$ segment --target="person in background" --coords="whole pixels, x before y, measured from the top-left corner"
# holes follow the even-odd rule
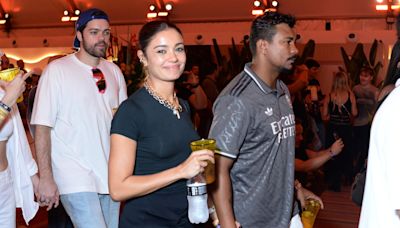
[[[191,70],[190,71],[195,75],[199,76],[200,69],[198,65],[192,65]]]
[[[191,109],[191,113],[193,124],[194,122],[195,129],[199,130],[202,124],[199,113],[207,107],[207,98],[205,93],[202,87],[199,82],[199,76],[194,74],[193,72],[184,72],[177,81],[175,88],[176,88],[177,96],[178,97],[188,101]]]
[[[199,134],[203,138],[207,138],[212,121],[213,117],[212,110],[213,105],[220,92],[218,88],[217,82],[218,76],[218,66],[214,63],[209,63],[202,70],[205,77],[202,81],[201,85],[207,97],[207,107],[199,112],[200,120],[201,123],[198,129]]]
[[[1,70],[5,70],[11,68],[10,66],[10,62],[8,58],[5,53],[0,52],[1,56]]]
[[[296,20],[291,16],[273,12],[268,12],[258,17],[252,22],[250,36],[250,47],[252,54],[252,62],[245,65],[244,70],[231,81],[220,94],[214,104],[213,110],[214,118],[210,131],[209,138],[215,138],[220,151],[215,155],[216,163],[216,180],[210,187],[212,195],[221,227],[228,228],[237,227],[236,221],[244,227],[302,227],[295,196],[304,205],[304,199],[311,198],[321,201],[316,195],[296,184],[294,179],[295,163],[295,121],[289,91],[285,84],[278,78],[280,74],[289,70],[293,67],[298,51],[295,45],[296,34],[293,28]]]
[[[376,98],[378,91],[377,87],[372,84],[374,73],[373,69],[369,67],[363,67],[360,72],[359,76],[360,82],[359,84],[353,87],[353,92],[355,96],[357,105],[358,115],[355,117],[353,125],[354,133],[354,147],[357,151],[354,158],[354,162],[355,166],[354,173],[358,173],[364,166],[368,153],[368,148],[370,136],[370,130],[373,117],[375,113],[377,103]]]
[[[353,154],[352,150],[353,140],[353,135],[352,120],[358,113],[357,108],[356,99],[349,85],[347,72],[338,71],[334,74],[331,92],[325,97],[324,102],[322,115],[325,120],[329,121],[327,132],[327,141],[328,145],[333,143],[337,138],[341,138],[345,146],[342,153],[328,164],[327,177],[330,183],[330,189],[337,192],[341,191],[341,178],[343,174],[347,182],[350,183],[353,177]]]
[[[30,124],[33,106],[34,101],[36,93],[37,87],[38,82],[40,77],[42,73],[42,69],[38,68],[34,68],[33,70],[32,68],[31,83],[31,88],[28,94],[27,101],[27,105],[26,116],[29,129],[30,132],[32,137],[34,138],[34,125]]]
[[[16,65],[17,63],[17,67],[25,73],[27,73],[27,70],[25,68],[25,64],[23,60],[22,59],[18,59],[20,60],[17,60]]]
[[[314,173],[314,175],[308,175],[312,171],[317,171],[321,167],[327,162],[342,152],[344,145],[340,138],[335,141],[329,148],[319,151],[315,151],[308,148],[304,142],[304,136],[303,128],[302,124],[300,120],[296,120],[296,124],[295,153],[295,176],[297,180],[299,180],[301,184],[319,195],[322,193],[322,182],[318,181],[318,173]],[[318,183],[310,183],[308,176],[314,177],[314,182],[320,182]]]
[[[310,117],[310,121],[312,121],[311,126],[317,126],[313,133],[317,134],[320,141],[320,146],[313,148],[325,149],[326,144],[325,142],[326,136],[326,132],[325,125],[322,119],[321,110],[323,106],[324,95],[322,93],[320,83],[317,78],[319,72],[320,66],[319,62],[313,59],[306,59],[305,64],[309,70],[309,81],[308,85],[307,94],[305,97],[304,101],[306,105],[308,113]]]
[[[190,142],[199,139],[190,118],[190,111],[188,103],[176,97],[174,90],[175,81],[179,78],[185,67],[186,57],[183,39],[181,32],[175,25],[165,21],[152,21],[144,25],[139,32],[139,49],[137,54],[147,75],[144,86],[122,103],[113,120],[111,131],[111,148],[109,166],[109,179],[110,193],[114,200],[126,202],[122,212],[119,227],[146,227],[150,228],[161,227],[192,227],[188,218],[188,207],[186,181],[203,171],[208,161],[214,163],[213,152],[209,150],[202,150],[191,153]]]
[[[31,123],[36,126],[35,133],[35,145],[40,177],[39,187],[36,195],[40,204],[49,210],[58,205],[59,197],[75,228],[118,228],[119,208],[119,203],[112,200],[109,194],[108,183],[108,163],[110,144],[109,132],[113,115],[121,103],[127,98],[125,80],[118,66],[104,59],[107,48],[110,44],[110,36],[111,30],[107,14],[99,9],[92,8],[81,13],[75,27],[76,31],[74,45],[79,51],[51,62],[45,69],[39,82],[33,109]]]

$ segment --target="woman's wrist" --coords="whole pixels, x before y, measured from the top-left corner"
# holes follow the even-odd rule
[[[295,189],[298,190],[302,188],[302,184],[296,179],[294,185]]]
[[[332,159],[335,155],[336,157],[336,154],[332,151],[332,147],[331,147],[328,149],[328,153]]]
[[[7,113],[11,112],[11,107],[2,100],[0,102],[0,109],[1,109],[7,112]]]

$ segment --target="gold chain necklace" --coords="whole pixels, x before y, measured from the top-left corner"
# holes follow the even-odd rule
[[[172,110],[173,114],[177,116],[178,119],[180,119],[180,114],[178,113],[182,112],[182,106],[180,105],[175,92],[172,99],[178,103],[178,105],[173,105],[173,104],[156,93],[148,83],[147,80],[144,84],[145,89],[147,90],[150,95],[162,105],[167,108],[171,110]]]

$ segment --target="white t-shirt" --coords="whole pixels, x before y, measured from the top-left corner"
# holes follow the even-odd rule
[[[366,182],[359,227],[362,228],[400,228],[400,218],[395,211],[400,209],[400,142],[399,138],[400,124],[400,88],[396,87],[379,108],[374,118],[371,131]]]
[[[51,153],[53,174],[59,190],[60,194],[64,194],[80,192],[95,192],[103,194],[108,194],[108,162],[110,146],[110,129],[113,116],[113,109],[118,108],[119,104],[127,98],[125,81],[120,69],[114,64],[102,59],[97,67],[102,71],[106,81],[106,89],[103,94],[99,92],[92,71],[92,67],[81,62],[75,55],[75,53],[51,62],[44,71],[39,82],[33,109],[31,124],[40,125],[51,127]]]

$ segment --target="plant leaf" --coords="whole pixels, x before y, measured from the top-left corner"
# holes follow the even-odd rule
[[[347,53],[343,47],[341,47],[340,50],[341,50],[341,54],[343,59],[346,70],[348,73],[350,66],[350,61],[349,57]]]
[[[370,50],[369,56],[369,60],[370,66],[375,66],[376,55],[377,53],[378,42],[375,38],[374,40]]]

